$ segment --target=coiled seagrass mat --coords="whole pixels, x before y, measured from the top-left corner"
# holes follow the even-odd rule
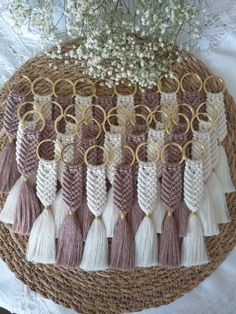
[[[180,297],[196,286],[214,271],[224,260],[236,244],[236,193],[226,195],[232,223],[220,226],[220,235],[206,238],[207,249],[212,262],[206,265],[188,268],[166,269],[160,267],[140,268],[130,273],[112,270],[100,272],[85,272],[81,270],[66,271],[59,267],[28,263],[24,257],[26,237],[11,233],[10,226],[0,224],[0,255],[17,277],[25,283],[29,288],[54,301],[64,306],[69,307],[80,313],[96,314],[109,313],[121,313],[129,311],[136,311],[169,303]],[[48,59],[43,53],[35,58],[29,61],[18,70],[0,92],[0,100],[2,101],[6,98],[9,87],[10,91],[22,75],[26,75],[32,80],[40,76],[50,77],[54,81],[59,78],[68,78],[74,81],[81,75],[81,69],[73,65],[65,65],[59,60],[49,61],[57,65],[57,69],[52,70],[48,65]],[[225,95],[228,124],[228,135],[224,143],[231,169],[231,174],[236,184],[236,109],[232,98],[226,90]],[[190,55],[188,60],[174,68],[177,77],[181,78],[183,74],[193,71],[199,74],[203,80],[211,74],[205,65]],[[67,95],[71,93],[69,85],[62,81],[57,94]],[[37,84],[40,94],[47,93],[47,84],[44,82]],[[197,89],[198,82],[190,78],[188,82],[188,89]],[[209,82],[208,89],[215,92],[220,89],[215,82]],[[63,49],[68,50],[73,43],[68,43]],[[101,94],[108,92],[105,87],[101,87]],[[170,83],[164,88],[175,89]]]

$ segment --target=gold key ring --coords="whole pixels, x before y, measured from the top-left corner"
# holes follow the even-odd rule
[[[93,104],[89,105],[87,107],[83,112],[82,118],[86,120],[87,120],[88,117],[86,115],[89,109],[93,108],[97,108],[98,109],[102,112],[103,116],[103,122],[102,120],[101,125],[106,118],[106,113],[104,109],[99,105]]]
[[[52,80],[46,77],[39,77],[37,78],[32,82],[31,87],[31,91],[34,96],[38,95],[40,95],[36,93],[34,89],[36,84],[37,83],[41,80],[45,80],[47,82],[51,84],[52,90],[50,94],[47,96],[53,96],[53,88],[54,84],[53,84]]]
[[[166,146],[165,144],[161,150],[160,154],[161,160],[162,163],[165,164],[167,163],[165,159],[165,151],[168,147],[173,146],[177,147],[180,151],[182,153],[182,157],[180,161],[179,160],[179,164],[182,164],[184,160],[183,151],[183,150],[182,146],[176,143],[172,142],[173,143],[167,143]]]
[[[169,93],[178,93],[180,89],[180,82],[178,78],[174,76],[171,77],[169,76],[170,79],[176,81],[177,85],[177,86],[176,90],[175,90]],[[167,77],[164,75],[162,75],[159,79],[157,84],[158,86],[158,90],[160,93],[164,93],[164,91],[162,89],[162,79]]]
[[[150,144],[156,147],[154,148],[157,148],[157,145],[153,142],[150,141],[146,141],[138,145],[135,152],[135,156],[137,161],[138,162],[140,163],[141,161],[139,157],[139,153],[141,148],[146,145]],[[157,155],[155,159],[153,160],[156,162],[158,161],[160,157],[160,152],[158,148],[157,151]]]
[[[185,92],[186,91],[183,86],[184,79],[185,79],[190,76],[196,78],[199,83],[199,87],[198,89],[199,93],[201,91],[203,86],[203,82],[200,76],[196,73],[192,72],[187,72],[189,73],[184,74],[181,79],[180,84],[182,93],[183,92]]]
[[[216,79],[216,81],[218,81],[221,85],[221,90],[218,92],[224,93],[226,88],[225,89],[225,84],[223,78],[219,77],[221,76],[213,75],[208,76],[204,81],[203,86],[204,91],[206,94],[209,93],[209,92],[206,86],[208,81],[212,79]]]
[[[34,107],[34,103],[29,101],[21,103],[17,109],[16,113],[17,115],[18,120],[20,121],[22,120],[21,113],[22,108],[27,105],[31,105],[33,109]],[[38,110],[35,110],[35,112],[38,112]],[[31,110],[33,110],[32,108]]]
[[[191,144],[198,143],[201,149],[202,155],[200,159],[200,161],[204,161],[204,160],[206,157],[206,150],[204,145],[201,141],[197,140],[191,140],[186,143],[185,144],[183,147],[183,157],[185,160],[188,159],[187,154],[186,156],[186,151],[187,147]]]
[[[159,113],[163,115],[165,119],[165,122],[168,118],[168,116],[162,109],[160,104],[159,106],[158,106],[150,113],[148,117],[148,121],[150,121],[150,124],[153,120],[154,121],[156,125],[158,123],[157,119],[155,115],[157,113]]]
[[[146,110],[147,116],[147,120],[151,112],[151,110],[148,106],[141,104],[137,104],[139,105],[135,105],[132,109],[131,108],[130,115],[135,114],[136,109],[141,108]],[[148,122],[151,123],[151,121]]]
[[[130,165],[131,166],[133,166],[135,162],[135,160],[136,160],[134,151],[130,146],[126,145],[118,145],[114,147],[111,152],[111,162],[114,162],[115,160],[115,153],[118,148],[123,148],[127,150],[131,153],[132,157],[132,159]]]
[[[146,128],[146,132],[148,132],[150,124],[149,126],[149,124],[148,120],[144,115],[140,114],[133,114],[129,116],[127,121],[126,122],[126,128],[127,130],[130,123],[133,127],[135,126],[135,122],[132,121],[132,117],[137,117],[142,118],[145,122]]]
[[[80,125],[83,124],[88,125],[88,121],[86,119],[82,119],[78,121],[76,129],[76,133],[79,138],[80,136]],[[98,128],[98,133],[95,139],[98,139],[100,136],[102,132],[102,129],[100,123],[94,118],[93,118],[89,121],[94,122],[97,124]]]
[[[184,114],[182,113],[173,113],[175,114],[171,114],[166,121],[165,131],[166,131],[170,136],[172,128],[170,131],[171,124],[171,120],[177,127],[178,123],[176,119],[175,121],[175,118],[179,117],[179,116],[183,118],[184,118],[185,122],[186,120],[187,125],[186,129],[184,133],[187,134],[189,132],[191,125],[189,118]]]
[[[77,79],[73,84],[73,96],[84,96],[82,95],[77,93],[76,88],[76,87],[78,83],[82,83],[84,82],[88,83],[90,88],[91,88],[92,93],[89,95],[86,96],[89,97],[94,97],[96,94],[96,88],[94,83],[91,79],[87,78],[79,78],[81,79]]]
[[[90,166],[90,163],[89,163],[87,158],[90,151],[94,149],[94,148],[98,148],[102,150],[105,157],[105,160],[104,165],[106,166],[108,164],[109,160],[109,156],[107,151],[103,146],[97,145],[93,145],[89,147],[85,152],[84,157],[84,161],[86,165],[86,166]]]
[[[199,122],[200,121],[200,117],[199,116],[201,115],[207,117],[211,123],[211,126],[209,130],[210,135],[214,130],[215,126],[215,122],[212,120],[211,116],[207,113],[200,113],[202,112],[198,113],[197,115],[197,113],[192,117],[190,125],[191,126],[191,130],[192,132],[196,132],[196,130],[194,128],[194,122],[196,118]]]
[[[75,143],[70,143],[66,145],[62,148],[60,156],[60,161],[61,159],[63,163],[68,165],[72,165],[75,163],[65,161],[64,156],[65,150],[70,146],[74,146],[75,148]]]
[[[42,140],[37,146],[36,153],[36,157],[37,155],[38,160],[43,159],[40,156],[39,151],[40,147],[43,143],[50,142],[54,143],[54,144],[59,146],[60,150],[60,153],[62,149],[62,148],[60,144],[56,141],[51,139],[44,139],[46,140]],[[55,160],[57,163],[60,159],[61,155],[61,152],[56,159]]]
[[[201,113],[200,110],[202,107],[206,105],[206,106],[209,105],[211,106],[216,113],[216,117],[214,118],[215,117],[211,117],[214,122],[217,122],[219,118],[220,113],[219,110],[215,104],[211,102],[204,102],[202,103],[198,106],[198,107],[196,111],[196,114],[200,114]]]
[[[70,79],[64,78],[60,78],[56,80],[53,84],[53,94],[55,97],[59,97],[58,96],[56,92],[56,88],[57,84],[64,81],[65,82],[69,84],[70,86],[71,84],[72,91],[71,98],[74,96],[73,83]]]
[[[64,117],[65,122],[67,122],[66,117],[68,117],[72,119],[75,123],[75,129],[74,133],[70,134],[73,136],[76,136],[77,134],[77,127],[76,127],[78,122],[76,118],[72,115],[68,114],[64,115],[66,114],[61,114],[63,115],[59,115],[56,119],[54,123],[54,127],[56,134],[59,134],[60,133],[58,129],[58,122],[60,122]]]
[[[191,111],[191,115],[192,117],[195,113],[195,111],[191,105],[186,103],[180,103],[182,104],[178,104],[173,107],[172,112],[173,113],[175,113],[179,108],[184,107],[188,109],[189,109],[190,113]]]
[[[29,110],[31,111],[26,112],[23,116],[21,120],[21,121],[23,128],[25,127],[24,123],[26,122],[25,120],[27,116],[31,114],[35,114],[35,112],[38,116],[38,117],[35,122],[37,123],[38,122],[41,120],[42,121],[42,125],[40,129],[39,130],[40,133],[44,128],[45,126],[45,120],[42,114],[41,113],[34,110]]]
[[[117,125],[112,125],[112,124],[109,119],[112,117],[118,117],[117,114],[111,114],[109,115],[108,115],[102,124],[102,126],[104,133],[108,133],[109,132],[106,128],[106,123],[107,121],[110,127],[115,126]],[[125,121],[123,118],[119,117],[119,121],[120,120],[122,124],[122,128],[121,135],[125,134],[126,130]]]
[[[118,89],[117,89],[119,85],[114,84],[114,90],[116,95],[119,96],[133,95],[134,96],[136,94],[137,90],[137,84],[133,84],[133,91],[131,93],[127,94],[123,94],[118,92]],[[128,79],[124,79],[123,81],[128,81],[129,83],[129,80]],[[132,85],[131,82],[130,84]]]
[[[49,101],[45,103],[43,103],[43,105],[39,107],[39,111],[43,116],[43,110],[46,106],[50,105],[54,105],[59,108],[60,112],[60,116],[63,115],[63,109],[62,107],[58,102],[54,101]]]

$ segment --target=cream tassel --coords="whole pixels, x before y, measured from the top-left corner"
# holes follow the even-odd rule
[[[157,265],[157,255],[158,245],[157,236],[154,224],[151,215],[156,207],[157,201],[157,171],[155,162],[143,162],[139,161],[138,178],[138,184],[137,193],[139,206],[143,210],[146,215],[139,226],[135,236],[135,265],[139,267],[149,267]]]
[[[204,264],[209,262],[209,260],[206,252],[204,236],[203,231],[203,227],[199,218],[197,214],[202,210],[200,208],[203,196],[203,190],[204,186],[203,177],[203,165],[201,161],[191,160],[187,159],[186,161],[184,175],[184,201],[188,207],[192,212],[189,218],[186,237],[183,238],[181,254],[181,262],[183,266],[194,266]]]
[[[59,229],[64,219],[67,215],[69,210],[69,208],[65,203],[63,199],[62,190],[61,188],[57,193],[57,195],[55,200],[53,203],[52,208],[52,212],[54,219],[55,224],[55,228],[56,238],[58,238],[58,235]]]
[[[114,228],[116,224],[119,217],[119,213],[113,204],[113,188],[111,187],[108,192],[107,201],[107,203],[104,211],[102,217],[102,219],[104,223],[106,231],[106,237],[108,238],[112,238],[113,236]]]

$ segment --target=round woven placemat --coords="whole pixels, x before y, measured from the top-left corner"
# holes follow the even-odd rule
[[[24,256],[26,241],[25,237],[11,233],[9,225],[0,224],[0,255],[17,277],[35,291],[59,304],[72,308],[80,313],[120,313],[141,310],[145,308],[154,307],[169,303],[180,297],[193,288],[213,272],[226,257],[236,244],[236,193],[227,195],[227,200],[232,222],[226,225],[220,225],[220,234],[206,239],[207,248],[212,262],[206,265],[191,268],[167,269],[157,267],[137,269],[130,273],[112,270],[100,272],[85,272],[81,270],[66,271],[61,268],[39,264],[35,265],[26,261]],[[0,92],[0,100],[6,99],[7,91],[7,86],[11,88],[19,79],[21,75],[25,74],[32,80],[41,75],[49,77],[54,80],[64,77],[76,80],[81,74],[81,69],[73,65],[65,65],[59,60],[53,60],[52,64],[57,64],[57,69],[52,70],[48,65],[49,62],[44,54],[41,54],[29,61],[15,73],[8,83]],[[228,124],[228,135],[224,143],[228,157],[234,182],[236,182],[236,171],[235,167],[236,161],[236,110],[232,98],[226,90],[225,95]],[[176,76],[181,78],[184,73],[191,71],[198,73],[204,80],[210,73],[206,66],[190,55],[188,60],[175,67]],[[69,87],[65,84],[59,88],[65,94],[70,94]],[[198,82],[190,78],[188,84],[190,88],[197,87]],[[210,90],[216,92],[217,86],[211,81]],[[68,43],[63,49],[68,50],[73,43]],[[44,92],[45,84],[40,84],[39,89]],[[166,86],[170,88],[174,86]]]

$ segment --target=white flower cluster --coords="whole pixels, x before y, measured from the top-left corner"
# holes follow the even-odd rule
[[[123,78],[128,78],[132,83],[136,83],[143,87],[152,87],[160,76],[170,70],[174,60],[180,62],[184,56],[184,50],[188,51],[200,36],[201,32],[201,26],[206,15],[204,11],[206,5],[204,0],[122,0],[56,0],[59,7],[63,8],[60,20],[55,21],[54,15],[56,7],[53,0],[10,0],[9,8],[13,19],[18,28],[27,22],[31,31],[40,31],[42,39],[56,44],[58,48],[56,52],[46,54],[53,59],[62,59],[65,64],[73,63],[82,65],[85,74],[95,79],[106,79],[109,84],[120,82]],[[74,46],[68,53],[62,53],[61,45],[64,41],[73,38],[80,38],[80,45]],[[62,19],[66,30],[62,35],[58,30],[57,26]],[[185,43],[177,46],[179,36],[187,38]]]

